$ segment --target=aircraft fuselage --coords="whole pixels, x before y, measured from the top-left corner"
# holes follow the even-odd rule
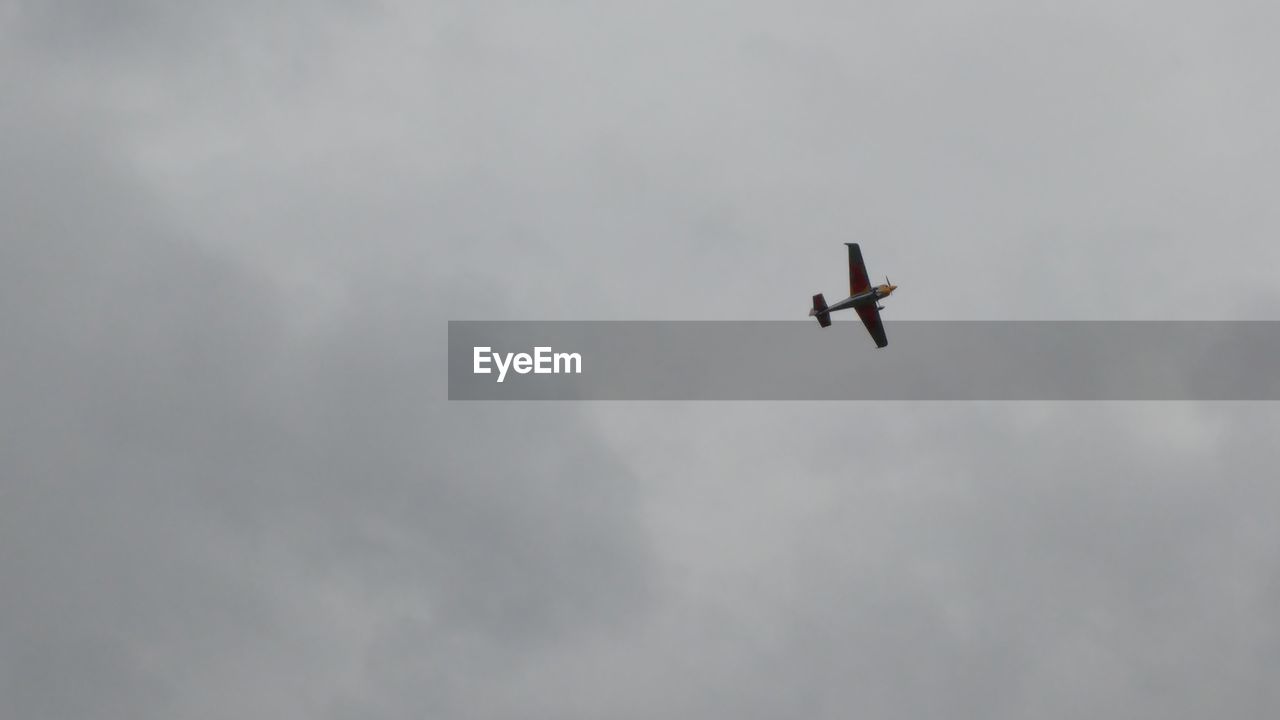
[[[846,298],[831,305],[827,308],[827,312],[850,308],[877,304],[881,298],[891,295],[896,286],[886,284],[884,285],[876,286],[868,290]]]

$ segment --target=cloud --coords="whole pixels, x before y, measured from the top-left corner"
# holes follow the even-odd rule
[[[647,585],[644,537],[631,504],[635,481],[572,408],[452,408],[440,399],[437,378],[443,322],[420,292],[385,310],[360,305],[338,329],[303,337],[292,331],[269,284],[235,261],[192,244],[163,219],[153,198],[96,146],[62,128],[40,130],[31,124],[7,132],[5,211],[12,233],[4,248],[5,414],[3,573],[12,589],[3,615],[5,700],[16,715],[129,717],[322,712],[339,702],[365,702],[389,666],[409,674],[440,703],[476,692],[477,668],[512,661],[544,645],[643,613]]]
[[[1245,296],[1250,317],[1267,317],[1275,214],[1269,210],[1272,45],[1240,5],[1212,10],[1101,4],[1062,11],[1015,6],[781,10],[768,4],[402,4],[273,12],[231,4],[197,10],[65,3],[7,6],[0,178],[0,374],[5,397],[0,414],[0,708],[13,717],[812,717],[952,715],[961,717],[1266,715],[1276,704],[1276,571],[1269,405],[449,404],[443,396],[446,318],[802,318],[810,294],[843,283],[841,241],[862,240],[872,271],[902,283],[899,317],[1223,317]]]
[[[1241,713],[1275,705],[1267,672],[1279,636],[1266,611],[1277,593],[1274,544],[1263,519],[1277,492],[1259,474],[1266,455],[1253,449],[1276,413],[1269,406],[1245,404],[861,404],[849,407],[802,403],[662,409],[655,418],[611,407],[600,419],[611,435],[633,438],[655,424],[668,429],[636,468],[651,484],[671,603],[641,647],[669,661],[654,664],[625,657],[598,673],[615,681],[602,695],[628,697],[631,703],[601,700],[594,713],[641,707],[660,695],[663,715],[769,717],[788,710],[833,719],[853,713],[906,718],[941,712],[960,717],[1063,716],[1084,712],[1152,717],[1193,717],[1215,707]],[[1214,426],[1231,428],[1218,443],[1184,442],[1189,425],[1212,437]],[[635,458],[650,436],[624,444],[622,454]]]

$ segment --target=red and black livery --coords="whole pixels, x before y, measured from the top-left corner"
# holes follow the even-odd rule
[[[848,248],[850,291],[849,297],[828,306],[822,294],[815,294],[812,299],[813,303],[809,315],[816,318],[822,328],[831,325],[830,312],[852,307],[857,313],[879,349],[888,345],[884,327],[880,317],[880,300],[890,295],[898,287],[889,282],[887,276],[885,285],[871,286],[859,245],[855,243],[845,243]]]

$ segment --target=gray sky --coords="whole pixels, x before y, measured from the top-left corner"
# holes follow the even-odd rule
[[[891,4],[695,2],[611,3],[227,3],[195,9],[141,1],[0,3],[0,628],[0,715],[27,718],[446,718],[1262,717],[1280,710],[1280,533],[1273,523],[1276,409],[1264,404],[449,404],[443,400],[445,319],[803,318],[810,294],[844,286],[843,241],[861,241],[872,273],[897,282],[890,318],[1277,319],[1280,248],[1276,9],[1263,3]]]

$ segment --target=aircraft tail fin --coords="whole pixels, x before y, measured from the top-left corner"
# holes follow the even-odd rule
[[[828,306],[822,293],[812,296],[813,305],[809,314],[817,319],[821,327],[828,327],[831,322]]]

